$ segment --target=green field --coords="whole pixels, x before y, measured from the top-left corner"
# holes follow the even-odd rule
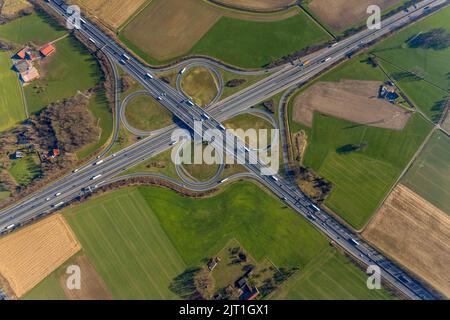
[[[35,155],[27,155],[26,157],[12,161],[11,166],[8,171],[18,184],[22,186],[26,186],[37,177],[42,174],[40,165],[38,157]]]
[[[345,298],[376,299],[388,297],[386,295],[364,290],[365,275],[329,246],[327,239],[323,236],[305,220],[274,197],[250,182],[240,182],[225,187],[223,191],[211,197],[199,199],[188,198],[170,190],[156,187],[136,187],[119,190],[91,199],[79,205],[66,209],[64,215],[81,243],[84,251],[115,299],[168,299],[177,298],[168,288],[174,278],[190,267],[199,266],[205,258],[215,255],[233,239],[239,239],[240,243],[256,262],[269,261],[280,267],[301,267],[292,281],[295,291],[301,290],[297,276],[310,279],[311,269],[317,270],[317,260],[325,261],[327,266],[319,279],[312,273],[311,283],[324,282],[323,278],[335,278],[332,282],[334,295],[327,291],[310,293],[313,299]],[[54,272],[24,298],[65,298]],[[295,298],[293,291],[289,288],[289,298]],[[280,294],[287,295],[284,286]]]
[[[59,281],[58,276],[60,270],[58,269],[48,276],[35,287],[27,293],[20,299],[24,300],[67,300],[65,293]]]
[[[306,268],[277,291],[273,297],[274,299],[293,300],[312,300],[323,299],[332,300],[336,299],[343,300],[372,300],[391,299],[390,294],[384,290],[369,290],[366,285],[367,276],[341,254],[334,249],[330,248],[316,257]]]
[[[151,187],[131,188],[113,192],[67,210],[65,215],[94,266],[104,280],[115,298],[174,298],[167,288],[172,279],[183,271],[185,267],[198,265],[204,258],[217,253],[231,238],[237,238],[254,257],[259,260],[267,256],[277,264],[289,266],[304,265],[327,246],[327,240],[322,236],[302,218],[251,183],[240,183],[228,188],[223,192],[211,198],[201,199],[188,198],[166,189]]]
[[[184,92],[190,97],[191,97],[196,104],[203,107],[207,105],[214,99],[217,94],[217,80],[214,75],[211,71],[203,67],[193,67],[184,74],[181,82],[181,86]]]
[[[6,24],[0,26],[0,37],[20,45],[24,45],[29,42],[32,42],[38,45],[42,45],[46,43],[54,40],[62,36],[67,33],[67,30],[61,27],[51,18],[47,14],[39,12],[12,21]]]
[[[191,50],[189,54],[200,54],[212,56],[231,64],[249,68],[258,68],[267,65],[272,61],[311,45],[316,44],[330,40],[329,35],[319,27],[302,11],[297,15],[281,21],[271,22],[259,22],[243,20],[239,20],[227,17],[222,17]]]
[[[55,43],[56,53],[46,59],[43,66],[45,76],[25,88],[25,93],[30,113],[38,112],[51,103],[60,100],[74,96],[79,91],[84,91],[97,85],[101,79],[101,73],[100,68],[96,60],[78,41],[71,37],[67,37]]]
[[[214,57],[227,63],[246,68],[260,68],[279,58],[312,45],[330,40],[330,36],[303,12],[299,11],[298,15],[279,21],[259,21],[243,20],[230,17],[223,17],[212,27],[208,31],[185,55],[206,55]],[[127,28],[119,37],[124,43],[148,62],[152,64],[163,64],[175,60],[159,61],[147,54],[144,48],[126,38]]]
[[[404,184],[431,203],[445,212],[450,215],[450,138],[440,131],[436,131],[410,169],[402,180],[403,185]]]
[[[404,129],[399,131],[369,127],[315,113],[312,129],[295,122],[290,115],[290,128],[292,134],[304,129],[308,136],[308,145],[303,161],[304,165],[310,167],[334,185],[331,195],[326,199],[325,204],[358,230],[366,223],[421,144],[431,129],[431,125],[418,114],[413,115]],[[361,54],[338,66],[303,88],[299,92],[307,90],[309,86],[320,81],[361,80],[370,80],[383,81],[388,80],[380,67],[374,67],[368,63],[366,54]],[[336,150],[341,147],[350,144],[358,145],[363,142],[369,144],[364,150],[348,154],[338,154]],[[292,114],[293,102],[292,98],[288,110]]]
[[[161,129],[174,123],[173,120],[173,115],[152,97],[147,95],[141,95],[132,98],[126,108],[125,115],[128,122],[132,127],[139,130],[150,131]]]
[[[134,188],[111,193],[95,200],[86,202],[74,208],[67,210],[65,215],[67,220],[79,239],[85,252],[110,290],[114,298],[121,299],[171,299],[176,297],[169,291],[168,287],[172,279],[184,270],[185,264],[160,226],[151,206],[142,195],[139,189]]]
[[[95,143],[87,146],[77,153],[78,159],[83,159],[87,157],[91,154],[98,150],[107,143],[112,133],[113,129],[113,115],[109,107],[109,103],[104,90],[99,90],[101,91],[95,93],[91,98],[89,105],[89,109],[97,120],[98,125],[101,129],[101,135],[99,140]]]
[[[312,129],[305,128],[308,134],[308,146],[305,154],[304,165],[312,168],[321,176],[333,183],[333,190],[325,204],[337,213],[355,228],[359,229],[365,224],[375,211],[379,204],[421,144],[431,129],[431,125],[418,114],[412,116],[403,130],[399,131],[362,126],[351,122],[322,115],[315,114]],[[337,154],[337,149],[348,144],[358,145],[363,142],[368,144],[364,150],[348,154]]]
[[[408,44],[410,40],[420,33],[427,32],[435,28],[444,28],[450,33],[450,8],[447,8],[414,25],[386,40],[372,50],[375,55],[379,57],[382,64],[393,77],[397,80],[400,87],[408,96],[431,120],[436,121],[441,113],[443,108],[441,100],[447,96],[450,89],[450,80],[448,68],[443,66],[448,66],[450,59],[450,48],[439,50],[415,48],[410,48]],[[422,79],[415,79],[407,73],[414,73]]]
[[[124,175],[134,173],[140,173],[145,172],[162,174],[172,178],[178,179],[178,176],[176,172],[175,166],[171,158],[172,149],[169,149],[134,167],[124,172]]]
[[[12,66],[12,62],[10,58],[10,53],[6,52],[0,52],[0,132],[9,129],[19,122],[25,119],[26,117],[22,95],[19,81],[15,72],[11,70]]]

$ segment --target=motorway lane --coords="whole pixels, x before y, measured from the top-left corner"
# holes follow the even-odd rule
[[[125,62],[124,68],[134,76],[144,83],[147,89],[152,93],[156,95],[158,90],[169,92],[162,102],[164,105],[190,127],[192,128],[194,118],[201,118],[204,111],[197,107],[189,108],[183,101],[183,97],[165,84],[158,81],[154,81],[150,84],[144,79],[145,75],[145,69],[141,69],[141,65],[132,59],[129,61]],[[310,212],[309,205],[312,203],[298,190],[294,189],[278,177],[276,181],[273,177],[262,176],[263,181],[272,191],[285,200],[288,204],[297,209],[301,214],[306,215]],[[118,60],[123,53],[123,50],[115,44],[111,47],[107,46],[104,48]],[[272,88],[277,84],[269,80],[269,82],[265,81],[266,85],[269,90],[265,90],[266,94],[269,92],[271,96],[277,90],[281,90],[284,88]],[[247,166],[249,170],[260,175],[260,169],[264,166],[260,163]],[[358,252],[354,247],[348,245],[348,238],[344,241],[339,241],[341,246],[350,252]],[[210,121],[205,121],[205,128],[215,128],[220,124],[212,118]],[[421,298],[421,296],[411,291],[407,288],[401,288],[412,298]],[[103,39],[105,44],[111,40],[105,39],[105,35],[99,34],[94,30],[93,35],[98,40]],[[332,239],[338,240],[336,233],[332,230],[322,230],[329,235]],[[287,83],[292,80],[296,81],[296,75],[292,73],[291,77],[284,75]],[[255,92],[246,100],[258,99],[260,93]],[[238,160],[245,156],[246,152],[242,151],[235,156]],[[393,283],[400,289],[403,285],[393,278]],[[444,1],[425,1],[420,4],[429,3],[443,3]],[[389,272],[387,272],[385,277],[389,278]],[[227,149],[228,152],[234,152],[234,150]],[[243,100],[243,94],[239,95]],[[366,257],[361,257],[363,261]],[[343,40],[341,43],[346,44]],[[337,48],[341,45],[336,45]]]

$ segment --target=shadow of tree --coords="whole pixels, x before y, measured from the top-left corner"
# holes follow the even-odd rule
[[[187,269],[182,273],[173,279],[169,286],[169,290],[171,291],[181,298],[187,300],[195,300],[198,295],[194,280],[197,274],[201,269],[197,267]]]

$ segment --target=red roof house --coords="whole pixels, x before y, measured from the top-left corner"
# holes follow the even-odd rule
[[[17,53],[17,56],[21,59],[25,59],[26,57],[27,48],[25,48],[21,50]]]
[[[56,49],[52,44],[48,44],[44,46],[39,50],[41,54],[45,57],[46,57],[52,54],[56,51]]]

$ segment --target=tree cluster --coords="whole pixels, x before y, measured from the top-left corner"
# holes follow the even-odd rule
[[[99,138],[100,130],[96,124],[95,118],[88,109],[88,104],[89,100],[81,95],[64,100],[58,103],[51,104],[38,115],[33,117],[33,122],[39,134],[41,146],[47,146],[47,148],[58,148],[67,152],[73,152],[88,144],[95,142]]]
[[[233,80],[229,80],[225,85],[227,87],[232,88],[237,87],[245,83],[247,81],[244,79],[231,79]]]
[[[442,50],[450,47],[450,33],[443,28],[435,28],[428,32],[419,34],[415,37],[408,43],[411,48],[417,48],[438,50]]]

